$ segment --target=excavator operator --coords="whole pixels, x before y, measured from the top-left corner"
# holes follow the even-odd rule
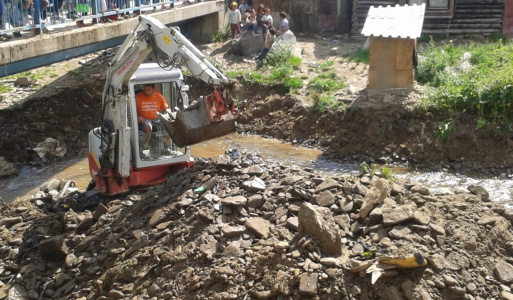
[[[154,128],[158,130],[159,123],[158,119],[157,112],[164,112],[168,107],[165,98],[159,93],[154,90],[154,84],[143,84],[143,92],[138,93],[136,96],[136,103],[138,119],[138,124],[139,130],[144,132],[145,138],[142,146],[143,150],[148,150],[151,133]]]

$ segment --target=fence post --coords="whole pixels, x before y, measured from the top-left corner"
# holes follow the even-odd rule
[[[39,0],[35,0],[33,1],[34,9],[34,28],[35,26],[34,33],[36,35],[38,35],[42,33],[41,27],[37,28],[39,27],[36,26],[41,24],[40,4]],[[1,1],[3,1],[4,0],[0,0]],[[42,25],[40,26],[45,26],[43,25]]]

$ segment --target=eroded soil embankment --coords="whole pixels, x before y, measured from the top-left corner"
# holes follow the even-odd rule
[[[411,165],[425,169],[439,170],[443,168],[451,168],[459,172],[490,172],[496,174],[511,174],[513,143],[513,132],[491,126],[476,129],[476,117],[469,115],[462,115],[454,120],[454,130],[444,142],[438,124],[447,122],[451,117],[434,110],[426,110],[403,104],[409,96],[397,96],[386,104],[377,96],[370,102],[368,98],[362,95],[356,101],[342,109],[326,113],[316,112],[312,107],[306,106],[294,97],[262,93],[258,96],[248,97],[251,93],[243,88],[239,94],[240,99],[247,99],[239,102],[241,113],[238,122],[242,131],[247,131],[287,140],[300,140],[309,145],[324,147],[336,157],[357,160],[373,159],[379,162],[407,162]],[[262,88],[253,90],[266,91]]]
[[[377,162],[407,162],[414,166],[436,170],[443,168],[452,168],[459,172],[490,172],[496,174],[511,174],[513,142],[511,132],[492,127],[476,129],[474,116],[463,115],[455,120],[455,130],[447,141],[441,141],[437,131],[439,123],[447,121],[449,117],[437,112],[414,108],[399,96],[384,103],[378,96],[370,100],[362,95],[354,102],[344,108],[326,113],[319,113],[293,96],[284,95],[282,86],[271,87],[251,86],[243,83],[237,90],[235,96],[240,113],[238,120],[239,130],[291,141],[295,140],[309,146],[322,147],[334,157],[359,161],[372,159]],[[87,147],[88,131],[99,125],[101,114],[101,86],[103,82],[98,81],[67,89],[61,89],[50,95],[28,99],[19,107],[7,110],[0,110],[0,124],[3,134],[0,138],[0,153],[9,161],[23,164],[41,161],[36,153],[30,150],[48,137],[56,139],[67,149],[66,158],[72,157]],[[204,83],[188,79],[192,92],[191,99],[208,92]]]
[[[96,89],[86,85],[57,90],[59,91],[48,95],[29,98],[20,105],[10,109],[0,110],[0,129],[2,133],[0,137],[0,153],[8,161],[23,164],[40,162],[41,160],[36,152],[31,150],[48,137],[58,140],[66,149],[65,158],[70,158],[75,156],[88,145],[88,132],[99,124],[101,116],[101,98]],[[47,155],[43,159],[52,160],[51,155]]]

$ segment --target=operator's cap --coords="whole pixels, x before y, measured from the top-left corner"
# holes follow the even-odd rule
[[[232,2],[230,6],[237,6],[239,5],[235,2]]]

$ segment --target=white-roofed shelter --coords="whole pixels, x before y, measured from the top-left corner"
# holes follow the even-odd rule
[[[425,4],[420,5],[376,7],[370,7],[364,26],[362,30],[362,34],[369,37],[369,77],[368,90],[377,90],[399,88],[412,88],[414,81],[414,69],[413,62],[416,39],[420,37],[424,19],[425,9]]]

